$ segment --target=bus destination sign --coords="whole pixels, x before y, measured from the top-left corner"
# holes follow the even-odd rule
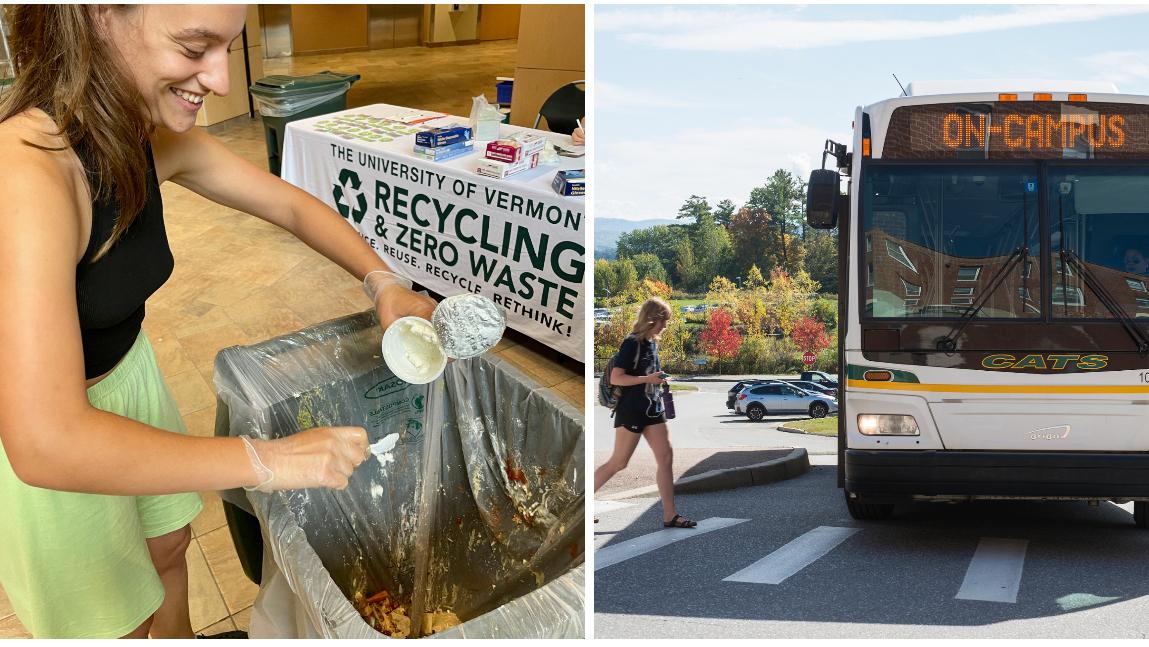
[[[896,109],[891,118],[882,155],[884,159],[1128,159],[1149,157],[1149,105],[1106,103],[1042,102],[1002,102],[905,106]]]

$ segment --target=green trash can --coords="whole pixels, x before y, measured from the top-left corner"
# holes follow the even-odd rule
[[[346,94],[353,83],[361,78],[359,74],[342,74],[325,71],[313,75],[297,77],[282,75],[274,75],[262,78],[249,88],[259,108],[265,130],[269,170],[276,175],[280,176],[283,145],[287,122],[321,115],[346,109]]]

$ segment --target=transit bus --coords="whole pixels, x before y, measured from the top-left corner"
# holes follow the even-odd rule
[[[951,83],[911,84],[902,96],[855,109],[851,147],[827,140],[822,167],[811,174],[807,198],[807,225],[839,232],[840,393],[838,482],[854,519],[889,518],[896,503],[912,500],[1033,499],[1132,502],[1136,527],[1149,527],[1149,122],[1149,97],[1118,94],[1112,85],[1023,82],[970,88]]]

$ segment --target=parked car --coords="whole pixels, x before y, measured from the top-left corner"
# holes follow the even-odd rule
[[[767,415],[792,414],[808,414],[813,418],[821,418],[838,411],[838,404],[835,398],[805,391],[788,383],[776,381],[759,384],[749,385],[737,395],[734,412],[747,415],[751,420],[758,421]]]
[[[821,371],[803,371],[800,376],[800,380],[812,382],[837,390],[839,383],[838,376],[834,376]]]
[[[597,321],[609,321],[611,317],[611,314],[609,310],[605,308],[594,308],[594,319]]]
[[[728,391],[727,406],[728,409],[735,409],[735,401],[738,394],[741,391],[748,385],[766,382],[767,380],[752,379],[738,382]]]
[[[792,384],[806,391],[814,393],[836,397],[837,393],[837,389],[832,387],[810,381],[790,379],[785,379],[781,381]]]

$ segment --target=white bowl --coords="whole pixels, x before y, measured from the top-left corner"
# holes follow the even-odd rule
[[[435,333],[435,329],[429,321],[418,317],[409,316],[398,319],[387,328],[382,340],[382,355],[388,367],[397,377],[410,384],[424,384],[432,382],[442,374],[447,362],[447,356],[440,345]]]

